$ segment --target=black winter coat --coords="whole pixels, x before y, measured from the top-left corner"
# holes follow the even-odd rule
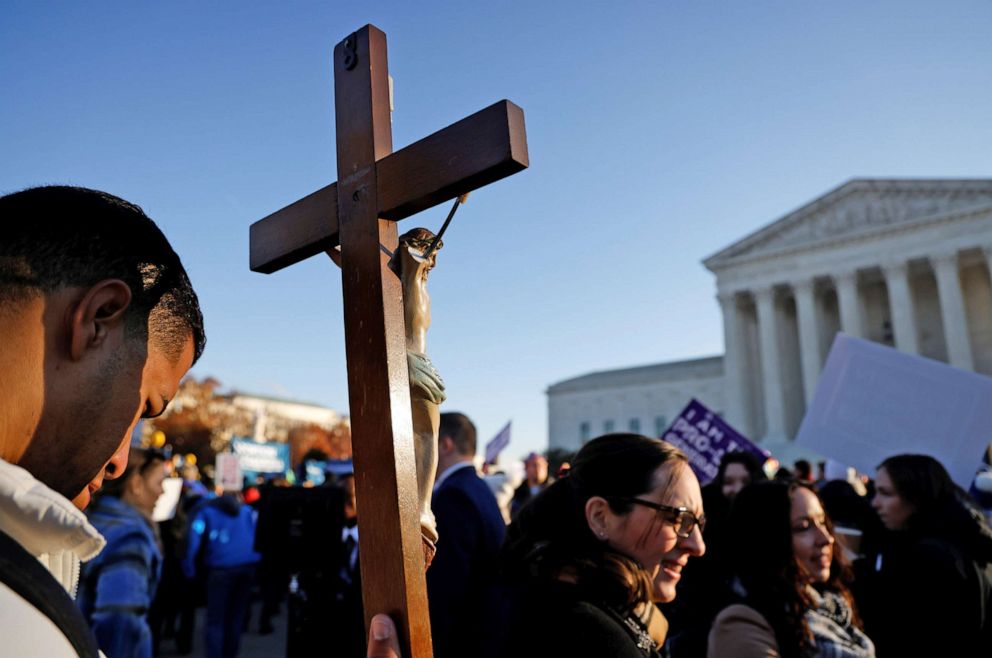
[[[992,572],[988,564],[971,559],[962,549],[943,539],[917,536],[906,532],[893,532],[889,537],[874,564],[860,565],[857,590],[859,607],[865,623],[865,631],[875,643],[878,658],[909,658],[916,656],[992,657],[992,610],[988,609],[992,591]]]

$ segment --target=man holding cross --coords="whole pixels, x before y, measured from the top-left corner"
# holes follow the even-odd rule
[[[129,433],[139,418],[160,415],[205,345],[199,304],[179,259],[155,225],[138,207],[109,194],[76,188],[42,188],[0,198],[0,341],[0,370],[7,375],[0,383],[0,530],[4,637],[31,645],[4,647],[21,655],[96,656],[97,649],[70,600],[80,561],[96,555],[104,542],[79,511],[106,478],[118,477],[124,469]],[[396,153],[392,153],[385,34],[368,25],[337,45],[334,58],[339,181],[252,226],[252,269],[268,273],[325,250],[342,267],[350,395],[359,499],[375,521],[360,534],[363,563],[366,611],[386,610],[399,621],[399,628],[382,615],[370,619],[369,656],[393,658],[401,645],[409,658],[429,657],[431,649],[418,518],[424,511],[417,480],[401,285],[386,264],[398,247],[396,221],[526,168],[528,163],[522,111],[504,100]]]
[[[0,634],[10,655],[96,658],[98,645],[71,597],[75,593],[80,561],[94,558],[106,543],[81,511],[105,480],[119,477],[126,467],[131,433],[138,419],[160,415],[178,389],[179,381],[204,349],[205,337],[199,303],[180,260],[158,228],[138,207],[110,194],[82,188],[46,186],[0,197],[0,369],[0,485]],[[372,619],[369,658],[398,658],[398,635],[391,619],[382,614]]]

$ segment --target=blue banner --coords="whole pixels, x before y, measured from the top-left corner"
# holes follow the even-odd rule
[[[306,460],[303,471],[306,480],[315,486],[319,486],[325,483],[328,474],[332,474],[339,478],[343,476],[353,474],[354,470],[352,460]]]
[[[284,443],[263,443],[245,439],[236,439],[231,442],[232,451],[238,456],[243,476],[251,481],[258,475],[284,475],[290,467],[289,450],[289,445]]]

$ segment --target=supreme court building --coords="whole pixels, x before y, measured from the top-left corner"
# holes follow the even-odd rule
[[[992,376],[992,180],[856,179],[846,183],[702,261],[716,276],[716,295],[722,310],[726,354],[721,357],[588,374],[549,386],[549,446],[576,450],[584,440],[605,432],[634,430],[657,436],[656,425],[676,414],[694,396],[785,461],[804,453],[792,444],[835,333],[840,331]]]

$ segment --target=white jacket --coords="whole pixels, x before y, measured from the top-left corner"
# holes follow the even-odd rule
[[[0,528],[40,561],[74,598],[80,571],[80,563],[93,558],[104,548],[105,540],[72,503],[37,480],[24,469],[0,459]],[[31,657],[57,658],[76,655],[67,639],[47,617],[18,596],[13,590],[0,583],[0,636],[3,640],[3,655]]]

